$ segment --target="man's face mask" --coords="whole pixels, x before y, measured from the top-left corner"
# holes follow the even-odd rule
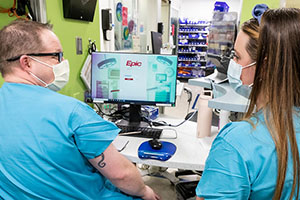
[[[245,98],[249,98],[252,88],[252,84],[248,85],[243,85],[241,78],[240,80],[241,74],[243,69],[250,67],[256,64],[256,62],[254,62],[250,64],[243,67],[243,66],[237,63],[232,59],[231,58],[229,65],[227,73],[228,79],[231,87],[239,94],[245,97]]]
[[[64,60],[60,63],[52,66],[33,57],[29,57],[36,61],[47,66],[47,67],[51,67],[53,69],[54,77],[55,77],[53,82],[48,84],[31,72],[29,72],[30,74],[45,85],[45,87],[50,89],[54,91],[58,91],[62,89],[67,83],[69,79],[69,64],[68,60]]]

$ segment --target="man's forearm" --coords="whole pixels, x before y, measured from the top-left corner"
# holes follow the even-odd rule
[[[131,195],[138,196],[143,196],[145,193],[145,185],[138,170],[137,169],[131,162],[126,159],[126,160],[122,162],[128,162],[124,168],[124,172],[123,176],[117,178],[113,178],[109,180],[117,187],[124,192]]]
[[[127,159],[117,151],[113,145],[110,145],[106,150],[106,151],[94,159],[89,160],[94,167],[98,169],[100,173],[110,180],[114,185],[124,192],[131,195],[138,196],[143,196],[145,192],[145,185],[137,168]]]

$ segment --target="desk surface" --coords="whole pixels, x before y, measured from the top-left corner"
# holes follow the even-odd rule
[[[205,162],[207,158],[211,145],[218,131],[217,127],[212,127],[212,137],[198,138],[196,136],[197,123],[188,121],[178,127],[166,127],[163,132],[161,136],[161,141],[168,141],[176,145],[177,149],[174,155],[170,159],[166,161],[162,161],[150,159],[140,159],[138,156],[138,149],[141,143],[150,139],[124,136],[117,136],[114,142],[113,142],[117,149],[121,149],[125,145],[128,140],[129,142],[126,147],[121,153],[131,161],[138,164],[145,164],[154,166],[183,169],[192,170],[204,170]],[[178,124],[183,120],[176,119],[164,118],[160,118],[160,119],[172,124]],[[176,136],[174,130],[178,131],[177,132],[177,139],[164,139],[169,138]]]

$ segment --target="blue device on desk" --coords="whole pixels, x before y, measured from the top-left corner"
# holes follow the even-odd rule
[[[176,146],[173,144],[169,142],[164,141],[160,141],[160,142],[162,145],[163,146],[159,149],[153,149],[149,143],[149,141],[145,141],[147,142],[143,142],[139,147],[138,152],[138,157],[142,159],[154,159],[158,160],[165,161],[169,159],[173,156],[176,151]]]

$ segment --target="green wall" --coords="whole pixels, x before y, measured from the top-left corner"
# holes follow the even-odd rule
[[[88,39],[96,40],[96,44],[99,50],[100,38],[99,13],[99,9],[98,2],[95,11],[94,21],[90,22],[68,19],[64,19],[63,14],[62,0],[46,0],[47,18],[53,26],[53,30],[59,38],[63,47],[64,55],[65,59],[68,59],[70,64],[70,77],[69,82],[60,92],[60,93],[77,98],[77,99],[82,100],[84,99],[84,92],[86,89],[80,78],[80,71],[85,61],[87,55]],[[7,24],[16,18],[9,17],[7,14],[0,14],[0,28]],[[82,39],[83,55],[76,55],[76,46],[75,37],[81,37]],[[6,2],[1,2],[0,6],[6,8],[13,6]],[[0,86],[3,82],[3,79],[0,80]]]
[[[9,17],[7,13],[0,13],[0,29],[4,26],[8,24],[10,22],[16,19],[15,17]],[[11,8],[13,5],[13,1],[1,1],[0,3],[0,7],[7,8]],[[3,80],[2,76],[0,74],[0,86],[2,85],[4,81]]]
[[[280,6],[280,0],[243,0],[243,2],[241,14],[240,24],[241,24],[251,18],[252,18],[252,10],[256,4],[260,4],[263,3],[269,6],[269,8],[279,8]]]
[[[12,21],[17,18],[13,17],[9,17],[7,13],[0,13],[0,28],[1,28],[11,21]],[[11,8],[13,5],[13,1],[3,1],[0,3],[0,7],[7,8]]]
[[[77,20],[69,19],[64,19],[63,14],[62,0],[47,0],[47,19],[51,21],[49,22],[54,25],[53,29],[57,36],[59,37],[64,50],[64,57],[69,60],[70,66],[70,79],[68,84],[62,89],[61,93],[82,100],[84,99],[84,92],[86,89],[83,83],[80,78],[80,72],[83,65],[88,54],[87,52],[88,48],[88,39],[96,40],[96,44],[99,50],[100,38],[99,13],[99,9],[98,2],[95,11],[94,22],[86,22]],[[83,55],[76,55],[76,45],[75,38],[80,36],[82,39]]]

